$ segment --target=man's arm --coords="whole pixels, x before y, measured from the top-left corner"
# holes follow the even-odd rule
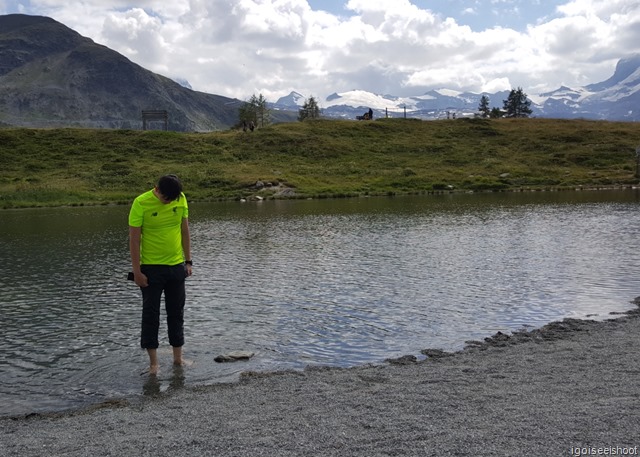
[[[130,253],[132,265],[132,269],[134,274],[134,282],[141,287],[148,287],[148,282],[147,277],[141,272],[140,263],[140,255],[141,233],[141,227],[137,227],[129,226],[129,237]]]
[[[181,224],[181,235],[182,247],[185,261],[192,261],[191,250],[190,233],[188,219],[184,218]],[[188,264],[186,266],[188,276],[191,276],[192,272],[192,265]]]

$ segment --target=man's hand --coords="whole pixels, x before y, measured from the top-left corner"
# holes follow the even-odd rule
[[[148,285],[148,277],[141,272],[139,273],[134,273],[134,280],[135,284],[142,288],[147,287]]]

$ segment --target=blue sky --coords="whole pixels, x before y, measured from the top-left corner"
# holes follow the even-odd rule
[[[495,27],[512,28],[518,30],[526,30],[527,25],[550,19],[557,16],[556,7],[566,2],[555,0],[462,0],[412,0],[413,4],[420,8],[430,10],[440,15],[444,18],[449,17],[454,18],[459,24],[466,25],[477,31]],[[315,10],[324,10],[336,15],[350,16],[354,13],[346,8],[347,0],[308,0],[309,5]]]
[[[640,52],[640,0],[225,0],[137,0],[0,0],[0,14],[19,13],[49,16],[97,42],[113,49],[146,68],[174,79],[186,79],[195,90],[245,99],[256,93],[274,100],[293,91],[322,100],[332,93],[360,89],[375,93],[403,96],[420,95],[430,90],[443,88],[460,91],[493,92],[521,86],[531,96],[566,85],[575,88],[604,80],[611,76],[618,60]]]

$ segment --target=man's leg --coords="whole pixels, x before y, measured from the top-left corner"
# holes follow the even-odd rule
[[[160,307],[162,292],[162,283],[158,279],[157,273],[151,269],[144,268],[144,272],[147,276],[149,280],[149,286],[141,288],[143,299],[141,338],[141,347],[147,350],[149,361],[149,374],[158,374],[159,366],[157,355],[157,349],[159,345],[158,338],[160,314]]]
[[[174,365],[183,365],[182,352],[182,347],[184,344],[184,308],[186,300],[185,285],[185,273],[184,266],[180,265],[172,268],[172,278],[165,285],[165,302],[169,342],[173,349]]]
[[[149,358],[149,374],[153,375],[157,375],[159,371],[159,364],[157,356],[157,349],[154,349],[148,348],[147,351]]]
[[[173,353],[174,365],[178,366],[182,366],[184,363],[182,356],[183,351],[182,350],[182,346],[178,347],[173,347]]]

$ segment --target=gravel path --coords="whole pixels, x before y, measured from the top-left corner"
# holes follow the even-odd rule
[[[347,369],[308,369],[304,371],[264,374],[248,373],[238,383],[196,388],[184,388],[133,404],[118,402],[72,413],[0,419],[0,455],[5,456],[292,456],[546,456],[595,455],[599,447],[602,455],[637,455],[640,450],[640,310],[636,309],[614,320],[602,322],[567,320],[510,336],[499,334],[454,354],[425,351],[432,356],[421,362],[412,362],[410,356],[388,364]]]

